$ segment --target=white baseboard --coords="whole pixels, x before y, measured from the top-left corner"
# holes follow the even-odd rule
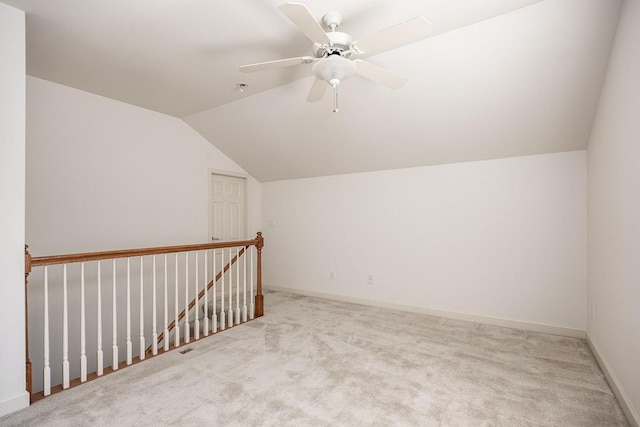
[[[30,403],[30,397],[28,392],[24,391],[23,393],[0,402],[0,417],[6,415],[24,408],[28,407]]]
[[[607,380],[612,390],[632,427],[640,427],[640,417],[633,407],[630,400],[622,388],[614,372],[603,357],[597,346],[588,333],[586,333],[586,339],[588,344]]]
[[[585,331],[578,329],[520,321],[447,311],[387,302],[366,299],[305,290],[264,284],[264,289],[269,290],[280,291],[358,304],[398,310],[435,316],[440,317],[486,324],[491,325],[544,333],[562,336],[585,339]]]

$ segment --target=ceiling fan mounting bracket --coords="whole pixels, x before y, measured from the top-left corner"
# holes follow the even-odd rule
[[[342,15],[336,12],[328,12],[323,16],[322,21],[325,26],[331,29],[332,32],[336,30],[337,26],[338,28],[342,22],[343,18]]]

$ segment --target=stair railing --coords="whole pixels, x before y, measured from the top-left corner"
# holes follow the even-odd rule
[[[254,240],[247,240],[37,257],[32,257],[25,247],[25,288],[30,302],[27,308],[27,388],[33,401],[144,360],[149,357],[180,347],[190,342],[240,324],[264,314],[261,257],[264,240],[260,232]],[[102,336],[110,336],[111,352],[104,353]],[[171,321],[169,306],[174,309]],[[133,337],[134,331],[139,331],[137,339]],[[54,336],[61,336],[62,340],[53,340]],[[93,336],[88,330],[96,331]]]
[[[222,279],[224,274],[236,264],[236,271],[239,271],[240,263],[241,258],[249,247],[246,247],[239,250],[236,254],[210,282],[191,300],[186,308],[182,310],[176,319],[170,322],[165,332],[159,334],[155,344],[160,345],[164,340],[164,336],[174,331],[179,323],[193,308],[198,306],[199,301],[204,301],[203,307],[203,311],[205,323],[204,330],[204,336],[208,335],[209,327],[207,327],[209,306],[208,305],[208,292]],[[242,322],[247,322],[247,309],[245,303],[242,310]],[[153,343],[146,348],[146,353],[153,353]],[[237,309],[236,312],[238,319],[235,324],[240,323],[241,310]],[[253,302],[249,310],[250,314],[254,312],[254,305]],[[218,330],[218,324],[212,324],[212,330]],[[216,305],[217,299],[214,299],[212,306]],[[174,333],[174,337],[178,337],[180,333]],[[224,330],[226,322],[220,328]],[[200,328],[193,328],[198,332]],[[238,305],[240,300],[237,300]],[[239,284],[239,280],[236,282]]]

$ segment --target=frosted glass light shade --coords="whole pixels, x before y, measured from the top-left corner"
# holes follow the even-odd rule
[[[336,55],[332,55],[317,62],[313,65],[312,71],[317,78],[325,81],[328,83],[333,80],[341,81],[356,74],[356,67],[354,62],[348,59]]]

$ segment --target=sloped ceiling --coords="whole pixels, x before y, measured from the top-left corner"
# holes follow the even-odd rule
[[[619,14],[621,0],[432,0],[393,2],[357,0],[349,2],[310,0],[304,2],[318,20],[327,11],[339,11],[345,18],[340,30],[357,38],[421,14],[432,22],[432,37],[368,58],[371,62],[410,79],[406,85],[395,92],[356,76],[343,82],[340,89],[340,113],[332,113],[330,95],[316,103],[304,102],[313,80],[310,65],[250,74],[239,73],[239,65],[310,54],[310,43],[277,8],[281,1],[235,0],[231,2],[128,0],[1,0],[27,12],[27,70],[28,74],[181,118],[260,181],[266,181],[585,149],[594,117]],[[235,88],[240,81],[250,85],[243,93]]]

